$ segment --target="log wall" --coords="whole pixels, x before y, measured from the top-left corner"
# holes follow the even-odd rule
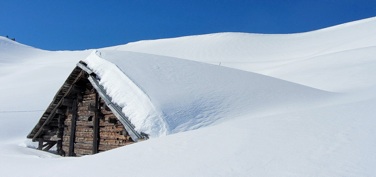
[[[71,108],[67,110],[64,122],[64,129],[62,137],[62,145],[63,155],[82,156],[104,151],[112,149],[133,143],[132,140],[121,123],[99,97],[98,99],[95,89],[91,87],[87,87],[85,91],[76,97],[83,99],[79,100],[76,109]],[[73,152],[69,153],[71,143],[72,121],[76,112],[77,117],[75,124],[73,146]],[[99,126],[95,126],[95,120],[97,116]],[[96,137],[93,132],[99,132]],[[98,127],[98,131],[93,130]],[[93,138],[95,137],[99,138],[96,140]],[[78,110],[74,112],[71,110]]]

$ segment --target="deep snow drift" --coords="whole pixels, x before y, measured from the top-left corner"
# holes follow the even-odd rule
[[[376,176],[376,150],[376,120],[374,115],[376,104],[376,32],[376,17],[312,32],[283,35],[270,35],[235,33],[223,33],[139,42],[101,49],[99,54],[90,50],[73,52],[67,51],[56,52],[39,50],[0,37],[0,44],[0,101],[0,176],[66,176],[74,174],[78,176],[283,176]],[[103,86],[117,86],[111,92],[119,104],[130,105],[122,111],[129,114],[143,114],[134,116],[137,122],[139,116],[147,119],[137,123],[139,130],[148,131],[156,138],[95,155],[78,158],[62,158],[26,147],[32,145],[25,137],[35,124],[53,96],[79,60],[85,60],[103,78],[115,76],[118,72],[127,74],[122,79],[126,85],[112,84],[109,78],[102,81]],[[133,95],[122,95],[121,89],[129,89]],[[97,66],[89,61],[100,61],[104,65]],[[115,66],[114,70],[103,70]],[[125,98],[136,98],[132,102]]]

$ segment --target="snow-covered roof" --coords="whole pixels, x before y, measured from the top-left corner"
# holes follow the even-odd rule
[[[289,82],[254,73],[237,70],[225,67],[169,57],[123,51],[108,50],[94,52],[84,60],[87,65],[98,77],[100,83],[114,102],[122,108],[122,112],[127,116],[138,132],[143,132],[154,137],[195,129],[215,123],[226,117],[236,117],[245,113],[262,114],[273,109],[281,111],[288,111],[288,109],[306,104],[311,104],[330,93]]]

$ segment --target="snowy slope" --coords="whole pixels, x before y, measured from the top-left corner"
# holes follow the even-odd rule
[[[24,134],[29,132],[30,125],[35,124],[38,118],[51,101],[56,92],[79,60],[87,56],[92,51],[82,51],[76,52],[60,51],[54,52],[41,50],[20,44],[1,36],[0,41],[0,83],[2,83],[0,89],[0,99],[2,102],[0,105],[0,123],[4,126],[0,128],[0,139],[11,139],[15,137],[20,137],[24,138]],[[14,134],[10,134],[15,128],[20,133]]]
[[[222,33],[166,39],[135,42],[109,48],[114,50],[131,51],[174,57],[210,63],[259,73],[306,85],[313,87],[330,91],[348,91],[354,89],[364,88],[371,85],[376,85],[376,80],[367,80],[367,74],[356,69],[365,66],[375,66],[374,60],[376,43],[376,35],[373,34],[376,29],[376,18],[370,18],[364,20],[353,22],[311,32],[292,34],[279,34],[273,35],[238,33]],[[346,82],[351,83],[358,82],[353,89],[351,85],[345,85]],[[332,68],[336,70],[336,74],[331,72]],[[321,74],[317,77],[312,76],[317,73]],[[352,67],[355,63],[358,67]],[[324,82],[321,78],[325,78]],[[360,84],[358,79],[361,79]],[[354,73],[356,77],[352,76]]]
[[[291,34],[277,34],[273,35],[241,33],[221,33],[157,40],[141,41],[113,47],[109,47],[110,49],[128,51],[132,51],[174,57],[219,64],[220,61],[223,64],[236,65],[238,63],[252,63],[256,65],[260,62],[262,63],[269,62],[275,63],[293,61],[297,59],[313,57],[333,53],[375,46],[376,40],[374,33],[376,17],[354,22],[353,22],[311,32]],[[251,70],[254,67],[249,66]]]
[[[99,50],[101,55],[93,55],[92,51],[45,51],[20,44],[1,37],[0,42],[0,133],[0,176],[73,176],[143,176],[301,176],[362,177],[375,176],[376,153],[374,149],[376,141],[374,110],[376,106],[375,43],[376,17],[316,31],[298,34],[276,35],[247,34],[243,33],[225,33],[138,42]],[[155,106],[155,110],[147,113],[177,114],[190,120],[191,116],[208,123],[199,122],[198,127],[191,127],[194,123],[190,122],[174,129],[156,135],[170,134],[96,155],[79,158],[61,158],[48,153],[35,150],[26,146],[33,146],[25,137],[33,127],[55,93],[74,67],[76,62],[83,59],[88,60],[100,60],[105,64],[110,62],[117,65],[115,72],[125,73],[129,82],[127,86],[131,86],[147,104]],[[104,78],[107,73],[98,66],[92,66]],[[241,71],[224,67],[224,65],[246,71]],[[113,84],[104,79],[102,84]],[[204,113],[199,116],[196,112]],[[119,104],[123,100],[119,97]],[[151,127],[141,128],[146,130]],[[198,62],[214,64],[210,65]]]

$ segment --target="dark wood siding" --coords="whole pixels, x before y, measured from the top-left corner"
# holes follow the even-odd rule
[[[55,146],[57,153],[63,156],[79,156],[97,153],[130,144],[148,136],[140,137],[135,134],[134,130],[130,122],[125,121],[126,129],[116,116],[120,116],[124,124],[125,115],[121,114],[117,108],[110,100],[103,90],[95,84],[93,88],[92,82],[97,82],[97,77],[88,69],[84,63],[80,62],[72,72],[59,90],[33,130],[26,136],[34,141],[39,142],[38,149],[47,151]],[[106,104],[99,95],[103,96],[107,100]],[[126,131],[131,131],[131,137]],[[110,104],[111,109],[105,105]],[[100,95],[98,93],[96,89],[99,89]],[[115,114],[112,113],[115,109]]]
[[[66,112],[66,118],[64,122],[64,126],[62,148],[66,155],[79,156],[87,155],[112,149],[133,143],[133,141],[126,131],[122,124],[105,104],[103,100],[97,97],[96,89],[93,89],[88,82],[84,92],[77,96],[83,99],[78,99],[77,109],[70,109]],[[75,127],[74,140],[74,144],[70,143],[72,127]],[[71,111],[76,110],[77,118],[74,126],[72,126],[72,120],[74,117],[75,112]],[[73,152],[69,154],[69,147],[73,145]],[[99,126],[95,126],[95,120],[97,116]],[[98,135],[95,136],[95,128],[98,128]],[[96,141],[93,137],[99,138]],[[97,147],[95,147],[95,143],[97,143]]]

